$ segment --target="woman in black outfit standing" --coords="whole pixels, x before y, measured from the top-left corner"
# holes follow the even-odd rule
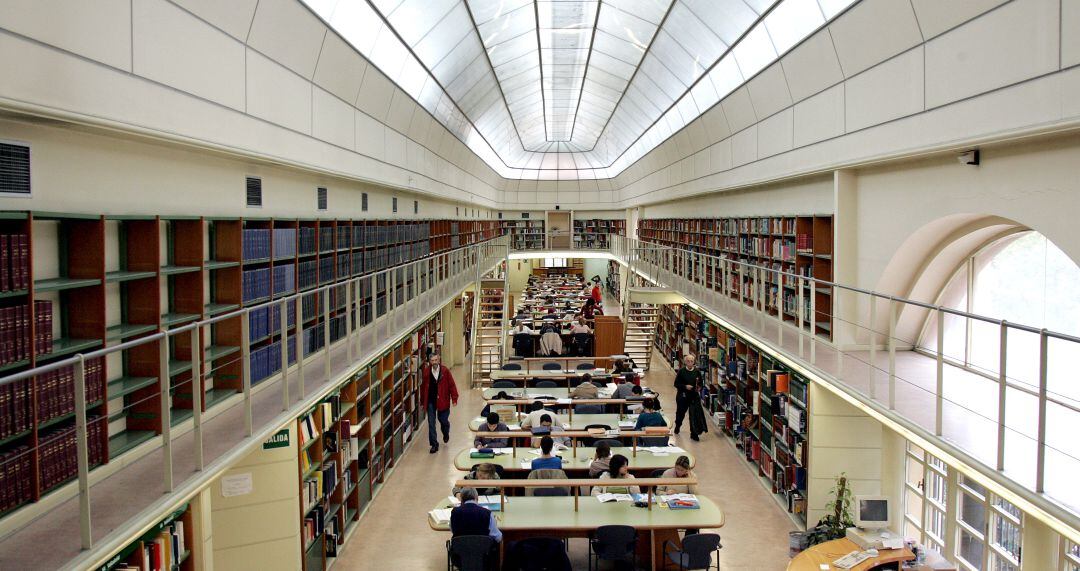
[[[679,434],[684,419],[690,411],[690,424],[691,440],[699,441],[699,434],[707,431],[701,409],[699,392],[701,385],[701,373],[696,367],[696,359],[691,353],[683,357],[682,366],[677,372],[674,382],[674,386],[676,390],[676,411],[675,434]]]

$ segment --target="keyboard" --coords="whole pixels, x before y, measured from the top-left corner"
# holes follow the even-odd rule
[[[859,564],[871,558],[871,556],[865,552],[853,551],[833,562],[832,565],[841,569],[850,569]]]

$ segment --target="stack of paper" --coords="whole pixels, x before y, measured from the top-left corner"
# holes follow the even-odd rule
[[[435,522],[440,524],[449,523],[450,519],[451,509],[435,509],[428,513]]]

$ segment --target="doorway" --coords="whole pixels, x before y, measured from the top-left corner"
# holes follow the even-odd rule
[[[548,239],[548,249],[568,249],[571,247],[572,235],[571,212],[567,211],[547,211],[546,231]]]

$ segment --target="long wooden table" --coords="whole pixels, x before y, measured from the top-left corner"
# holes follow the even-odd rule
[[[831,565],[833,561],[853,551],[863,551],[857,544],[846,538],[842,538],[817,544],[801,552],[788,563],[787,571],[818,571],[823,568],[828,569],[839,569]],[[887,564],[911,560],[915,559],[915,555],[909,550],[904,549],[879,549],[879,556],[871,558],[853,567],[849,571],[867,571],[877,566]]]
[[[506,402],[495,398],[502,391],[514,399],[522,399],[531,402],[537,400],[547,401],[551,399],[563,399],[570,398],[571,389],[563,387],[549,388],[488,388],[483,390],[483,398],[490,403]],[[610,398],[617,386],[613,383],[609,383],[605,386],[598,388],[598,398]],[[657,395],[647,387],[642,385],[644,397]],[[586,399],[574,399],[573,404],[589,404]]]
[[[698,496],[700,509],[672,510],[665,507],[639,508],[628,502],[616,502],[602,503],[594,498],[552,497],[510,497],[495,517],[504,537],[501,548],[508,542],[538,535],[557,537],[586,537],[600,526],[616,524],[629,525],[641,532],[647,532],[647,541],[639,541],[639,552],[643,552],[654,570],[662,566],[664,541],[679,543],[678,529],[709,529],[722,527],[725,522],[725,515],[711,499]],[[596,479],[573,480],[535,480],[541,486],[567,486],[596,485]],[[428,523],[433,530],[446,532],[450,531],[448,523],[436,522],[428,512]],[[466,481],[470,485],[486,487],[494,481]],[[433,507],[439,509],[450,507],[445,497]],[[640,484],[662,481],[659,479],[638,479]]]
[[[603,414],[575,414],[570,418],[565,418],[568,422],[569,426],[564,428],[565,430],[576,431],[585,430],[588,425],[607,425],[612,429],[616,429],[620,427],[620,422],[624,422],[629,423],[629,419],[636,418],[633,414],[624,416],[617,414],[601,413]],[[486,424],[486,418],[478,417],[470,421],[469,426],[471,431],[476,432],[480,430],[482,424]],[[671,427],[671,420],[664,415],[664,420]],[[632,429],[632,423],[627,427]],[[507,426],[513,430],[514,426]],[[562,418],[567,415],[561,415]]]
[[[678,457],[684,455],[690,459],[692,468],[696,463],[695,457],[687,452],[670,452],[664,455],[656,455],[650,451],[628,447],[612,447],[611,455],[620,454],[629,459],[629,470],[636,475],[648,475],[656,469],[671,468]],[[505,471],[523,474],[532,470],[522,466],[522,461],[530,461],[538,457],[530,452],[536,448],[524,447],[516,447],[511,454],[500,454],[490,458],[471,458],[470,454],[475,448],[465,449],[459,452],[455,459],[455,469],[469,471],[475,464],[490,463],[500,466]],[[563,460],[563,470],[569,474],[587,472],[594,456],[594,448],[584,448],[580,450],[569,449],[558,454]]]

